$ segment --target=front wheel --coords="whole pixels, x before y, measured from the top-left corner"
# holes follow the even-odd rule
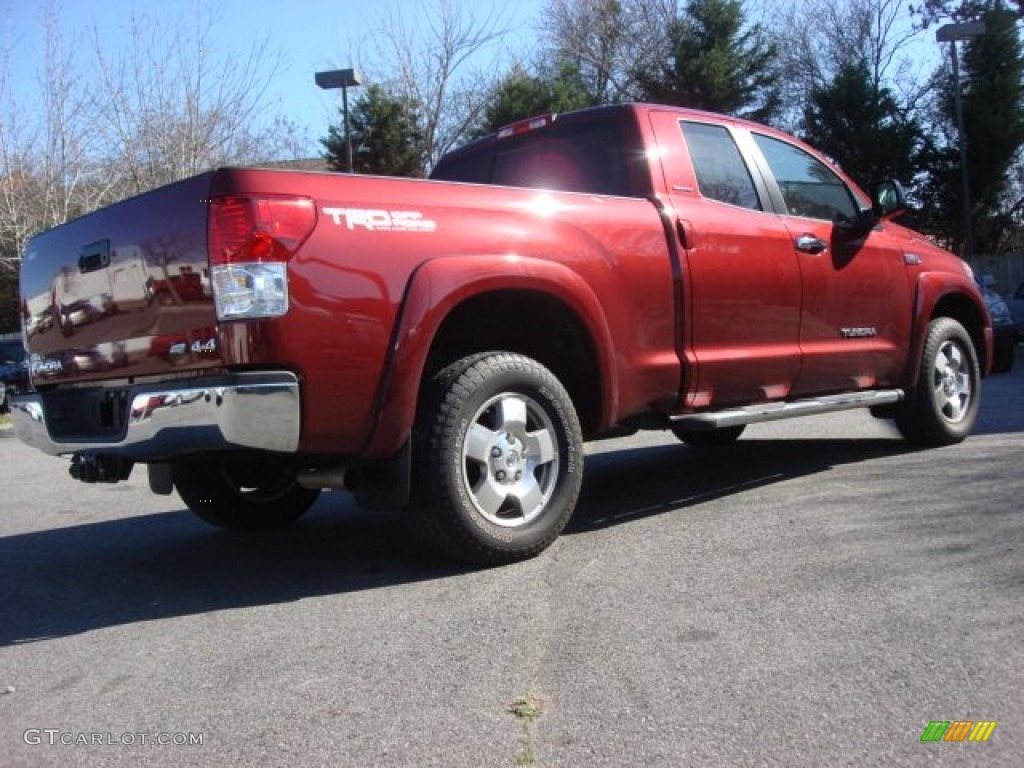
[[[173,468],[173,482],[180,496],[191,511],[206,522],[223,529],[248,531],[282,528],[302,516],[318,498],[320,491],[302,487],[297,483],[295,471],[276,459],[250,456],[220,458],[212,457],[205,460],[174,463]]]
[[[969,435],[977,418],[980,400],[980,369],[974,345],[969,335],[959,322],[943,316],[934,320],[929,324],[921,361],[916,391],[910,402],[900,406],[896,416],[896,424],[902,434],[908,441],[927,446],[942,446],[961,442]]]
[[[575,507],[582,481],[582,441],[580,425],[570,396],[553,374],[535,360],[516,354],[496,352],[466,358],[434,375],[418,414],[414,459],[415,500],[411,511],[419,528],[429,529],[432,543],[463,560],[480,565],[504,564],[532,557],[548,547],[563,530]]]

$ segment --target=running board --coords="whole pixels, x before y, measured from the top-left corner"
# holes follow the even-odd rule
[[[774,402],[724,410],[678,415],[670,417],[673,424],[695,431],[705,431],[796,417],[822,414],[854,409],[890,405],[904,400],[904,392],[898,389],[855,392],[787,402]]]

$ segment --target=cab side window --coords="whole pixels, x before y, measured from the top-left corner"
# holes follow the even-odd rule
[[[854,221],[859,210],[854,198],[846,184],[829,167],[798,147],[758,133],[753,133],[754,140],[761,150],[778,185],[790,215],[830,221]]]
[[[748,209],[758,210],[762,208],[754,183],[736,145],[727,129],[723,126],[685,121],[680,122],[681,127],[694,168],[700,193],[706,198]]]

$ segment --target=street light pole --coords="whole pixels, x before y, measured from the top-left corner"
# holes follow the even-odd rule
[[[957,41],[975,38],[985,33],[985,22],[971,22],[966,23],[944,25],[936,31],[936,42],[949,42],[951,52],[954,93],[955,114],[958,131],[958,142],[961,166],[962,191],[964,206],[965,239],[962,257],[966,261],[971,261],[974,249],[966,136],[964,122],[957,45]]]
[[[350,174],[353,172],[353,156],[350,127],[349,118],[347,92],[347,86],[342,86],[343,115],[347,162],[347,169]]]
[[[347,170],[350,174],[354,171],[353,152],[351,140],[348,108],[347,89],[351,87],[356,87],[362,84],[362,77],[357,70],[350,68],[349,69],[325,71],[315,73],[315,82],[322,89],[342,89],[343,113],[347,163]]]

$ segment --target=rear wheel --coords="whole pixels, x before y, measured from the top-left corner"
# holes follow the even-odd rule
[[[720,428],[708,431],[685,431],[673,425],[671,429],[676,437],[685,444],[695,447],[723,447],[735,443],[745,430],[745,425]]]
[[[896,423],[903,436],[909,441],[926,446],[942,446],[960,442],[968,436],[977,418],[980,399],[980,370],[974,345],[967,331],[957,321],[943,316],[934,320],[929,324],[920,366],[917,388],[911,401],[901,406],[896,414]]]
[[[173,481],[179,495],[192,512],[205,521],[220,528],[235,530],[264,530],[284,527],[300,517],[313,505],[321,491],[302,487],[297,483],[295,471],[276,459],[246,456],[177,463],[173,467]]]
[[[532,557],[550,545],[563,530],[575,507],[582,480],[582,436],[571,398],[553,374],[534,360],[517,354],[496,352],[466,358],[435,375],[418,414],[414,456],[415,501],[410,511],[415,525],[431,544],[460,559],[480,565],[503,564]]]

